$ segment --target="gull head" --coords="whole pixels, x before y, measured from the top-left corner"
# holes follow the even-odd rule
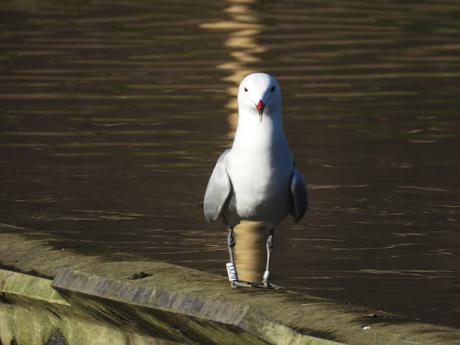
[[[264,114],[268,116],[281,116],[281,92],[279,82],[272,76],[265,73],[254,73],[245,77],[240,84],[238,94],[238,104],[240,112],[240,116],[243,114],[249,116],[258,116],[261,122]]]

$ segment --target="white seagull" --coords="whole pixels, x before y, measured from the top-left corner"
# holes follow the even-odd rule
[[[273,247],[273,230],[289,213],[297,223],[306,213],[308,201],[306,188],[302,174],[297,169],[284,132],[282,120],[280,84],[273,76],[263,73],[254,73],[245,77],[240,84],[238,94],[238,106],[239,110],[238,123],[232,147],[223,152],[217,161],[207,186],[203,203],[205,219],[209,222],[215,221],[220,215],[229,230],[227,241],[230,261],[227,265],[228,275],[232,287],[245,286],[260,286],[270,288],[277,288],[269,280],[270,275],[269,268],[270,255]],[[235,242],[233,228],[243,220],[261,221],[269,231],[266,246],[267,253],[266,266],[261,285],[239,281],[234,260],[234,250]]]

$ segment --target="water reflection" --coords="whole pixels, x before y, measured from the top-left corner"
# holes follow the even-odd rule
[[[7,0],[0,4],[2,19],[0,26],[0,213],[1,221],[102,245],[113,251],[128,251],[225,275],[226,233],[216,225],[205,225],[198,205],[217,155],[229,144],[234,123],[236,85],[245,73],[258,69],[275,74],[283,85],[285,128],[298,163],[311,187],[312,210],[301,224],[286,223],[278,230],[273,263],[274,280],[282,285],[346,302],[368,305],[428,320],[460,326],[459,209],[458,205],[460,166],[458,153],[460,54],[458,47],[460,5],[454,1],[416,3],[348,1],[258,1],[200,2],[200,7],[177,1],[94,1],[72,2]],[[256,261],[243,259],[242,266],[252,280],[265,258],[263,244]],[[262,243],[258,232],[244,231],[249,237],[238,241],[243,245]]]
[[[268,231],[265,228],[262,223],[245,221],[238,225],[235,229],[235,238],[237,243],[235,247],[235,256],[239,279],[244,281],[257,282],[257,283],[262,281],[262,277],[265,267],[266,258],[265,243],[268,235]]]
[[[232,61],[217,65],[218,68],[231,73],[223,79],[228,86],[225,90],[228,96],[226,107],[230,112],[228,117],[229,129],[228,138],[232,140],[236,129],[238,113],[237,92],[240,81],[247,75],[254,72],[250,64],[262,62],[259,55],[268,51],[256,41],[257,36],[264,29],[257,16],[257,12],[251,7],[256,0],[228,0],[228,7],[223,11],[229,15],[229,20],[203,24],[202,28],[210,30],[224,31],[225,35],[224,45]],[[240,280],[255,282],[260,282],[265,268],[265,242],[269,232],[258,222],[246,221],[235,227],[236,242],[235,251],[238,274]]]
[[[217,65],[218,68],[231,73],[222,79],[228,82],[229,86],[225,90],[228,95],[229,100],[225,107],[230,110],[229,121],[230,129],[229,138],[233,138],[234,131],[237,124],[237,114],[238,106],[236,97],[239,83],[248,74],[255,72],[251,64],[255,64],[263,62],[258,55],[267,51],[256,39],[264,27],[258,18],[257,12],[251,7],[257,0],[227,0],[228,7],[223,11],[229,15],[228,20],[202,24],[202,28],[210,30],[223,31],[225,38],[224,44],[232,61]]]

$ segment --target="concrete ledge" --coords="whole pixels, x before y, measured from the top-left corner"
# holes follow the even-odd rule
[[[65,269],[58,272],[53,282],[52,286],[67,294],[83,297],[104,299],[101,303],[113,306],[113,302],[133,307],[126,315],[126,319],[141,321],[145,326],[147,322],[156,334],[167,333],[172,327],[176,332],[180,329],[180,333],[192,335],[195,340],[200,339],[197,343],[202,344],[210,343],[217,344],[318,344],[331,345],[339,343],[304,334],[271,319],[260,310],[254,310],[248,305],[220,298],[210,297],[205,291],[201,294],[190,294],[185,291],[179,292],[174,289],[166,289],[155,286],[143,286],[126,282],[109,280],[99,276]],[[143,312],[152,311],[152,313],[147,313],[149,318],[156,318],[155,322],[149,322],[145,316],[136,312],[136,307],[144,307]],[[190,343],[193,339],[175,339]]]
[[[6,225],[0,225],[0,263],[5,269],[0,271],[0,316],[0,337],[3,345],[9,344],[14,338],[18,345],[32,343],[20,342],[21,326],[12,314],[29,313],[38,323],[45,318],[50,325],[41,335],[42,345],[53,335],[69,344],[92,344],[95,338],[102,344],[291,344],[460,344],[460,331],[452,328],[420,323],[395,315],[360,307],[341,305],[328,300],[287,291],[273,291],[229,288],[228,281],[223,277],[160,262],[154,262],[130,255],[118,255],[98,254],[96,249],[81,248],[81,243],[68,241]],[[132,279],[133,275],[145,271],[149,276],[139,279]],[[80,329],[80,337],[75,337],[76,329]],[[81,331],[92,328],[91,332]]]

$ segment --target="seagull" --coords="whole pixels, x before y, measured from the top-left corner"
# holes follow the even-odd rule
[[[245,77],[240,83],[238,93],[238,123],[232,147],[221,154],[210,177],[204,196],[203,207],[205,219],[210,223],[221,217],[228,230],[227,243],[230,261],[227,265],[227,272],[232,287],[258,286],[266,288],[279,288],[271,283],[269,267],[275,227],[289,214],[293,217],[295,222],[301,221],[307,210],[308,202],[307,189],[302,175],[296,166],[285,135],[282,120],[281,97],[280,85],[274,77],[265,73],[254,73]],[[244,220],[262,222],[269,234],[266,241],[266,266],[260,285],[238,280],[238,276],[234,258],[234,250],[235,244],[234,227]]]

